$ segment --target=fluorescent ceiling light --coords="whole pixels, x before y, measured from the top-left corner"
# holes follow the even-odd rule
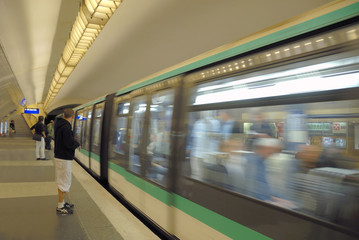
[[[251,85],[240,88],[226,89],[228,90],[205,93],[197,96],[194,105],[198,105],[234,101],[245,100],[269,97],[280,96],[294,94],[316,92],[331,90],[359,87],[359,71],[354,73],[324,77],[319,76],[288,80],[269,85],[259,86],[255,88],[250,88]]]
[[[246,84],[255,82],[259,82],[265,80],[280,78],[296,75],[313,72],[317,72],[323,70],[350,65],[359,63],[359,56],[349,58],[332,61],[308,66],[275,73],[269,74],[248,78],[232,81],[219,85],[202,87],[197,90],[197,92],[203,92],[229,87],[234,87]]]
[[[57,69],[54,74],[49,92],[44,104],[45,110],[53,100],[62,86],[66,81],[86,52],[95,40],[109,19],[121,3],[123,0],[84,0],[74,23],[68,40],[63,51],[62,56],[59,62]],[[54,89],[58,89],[55,92]]]

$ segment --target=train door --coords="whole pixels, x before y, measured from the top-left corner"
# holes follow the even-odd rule
[[[133,99],[132,104],[133,109],[132,110],[132,118],[131,125],[129,131],[130,131],[129,150],[129,170],[137,174],[141,175],[142,165],[141,153],[143,152],[144,142],[145,138],[144,134],[146,134],[145,127],[145,123],[146,117],[145,119],[147,108],[147,96],[140,96]]]
[[[170,232],[171,214],[170,208],[171,204],[171,195],[168,191],[169,183],[169,171],[171,152],[170,153],[171,145],[172,119],[174,107],[174,102],[175,90],[172,88],[155,92],[150,96],[148,116],[148,127],[145,141],[143,142],[144,146],[144,164],[143,168],[145,171],[145,178],[155,185],[159,185],[156,191],[161,192],[162,196],[156,195],[152,192],[153,187],[149,185],[144,185],[144,191],[151,194],[144,194],[143,211]],[[159,197],[155,199],[153,196]]]
[[[90,153],[90,127],[92,115],[92,106],[79,111],[78,113],[78,117],[81,118],[79,122],[79,128],[80,134],[79,132],[81,150],[77,150],[76,155],[77,159],[87,168],[89,169],[90,167],[90,163],[89,159]]]
[[[144,181],[142,181],[144,175],[145,169],[142,168],[144,162],[143,149],[145,147],[146,133],[147,128],[145,123],[147,110],[147,96],[142,94],[143,95],[128,95],[117,97],[114,101],[113,118],[110,136],[108,176],[109,185],[122,195],[127,201],[140,210],[143,211],[144,194]]]
[[[115,98],[114,101],[112,114],[112,118],[109,137],[108,158],[108,181],[109,185],[116,189],[116,191],[123,193],[126,189],[126,185],[125,179],[122,178],[121,171],[123,174],[124,169],[128,169],[128,132],[127,134],[130,108],[129,96],[125,97],[121,96]]]
[[[91,141],[90,164],[90,168],[97,176],[101,176],[100,169],[100,157],[101,143],[102,123],[103,119],[104,107],[105,103],[103,102],[95,105],[93,117],[93,121],[91,135]]]
[[[155,93],[151,96],[148,131],[146,150],[146,178],[162,186],[167,187],[168,185],[167,178],[168,180],[168,170],[170,151],[170,136],[173,110],[174,94],[174,90],[172,89]]]

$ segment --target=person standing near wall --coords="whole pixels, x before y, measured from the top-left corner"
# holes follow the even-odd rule
[[[16,132],[15,128],[15,124],[14,120],[11,120],[9,127],[10,127],[10,134],[11,136],[15,134]]]
[[[72,161],[74,158],[74,153],[76,148],[81,145],[74,139],[74,135],[72,129],[71,124],[74,117],[74,111],[68,108],[64,110],[64,114],[63,118],[56,119],[54,128],[55,132],[55,145],[54,149],[55,159],[55,169],[56,179],[58,190],[58,205],[56,209],[57,214],[61,214],[64,215],[73,213],[73,209],[74,205],[64,201],[65,193],[69,192],[71,186],[72,176]]]
[[[43,116],[39,116],[38,118],[38,122],[30,128],[31,130],[35,129],[35,134],[37,134],[41,136],[42,137],[38,140],[36,140],[36,160],[47,160],[45,157],[45,140],[46,136],[45,133],[46,127],[44,123],[43,124],[44,118]]]

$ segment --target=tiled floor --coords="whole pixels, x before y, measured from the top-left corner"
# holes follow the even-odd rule
[[[109,194],[75,162],[73,162],[73,180],[70,192],[67,196],[67,200],[75,204],[74,215],[58,216],[55,210],[57,203],[57,189],[54,176],[53,151],[46,151],[46,157],[50,159],[46,161],[35,160],[35,142],[28,137],[0,137],[0,240],[7,240],[53,240],[69,240],[76,239],[83,240],[149,239],[159,239]]]

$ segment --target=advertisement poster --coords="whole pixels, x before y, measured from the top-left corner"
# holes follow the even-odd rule
[[[355,149],[358,150],[359,150],[359,125],[356,125],[354,129],[354,141]]]
[[[347,123],[345,122],[333,122],[332,125],[332,129],[333,133],[341,133],[346,134],[347,132]]]

